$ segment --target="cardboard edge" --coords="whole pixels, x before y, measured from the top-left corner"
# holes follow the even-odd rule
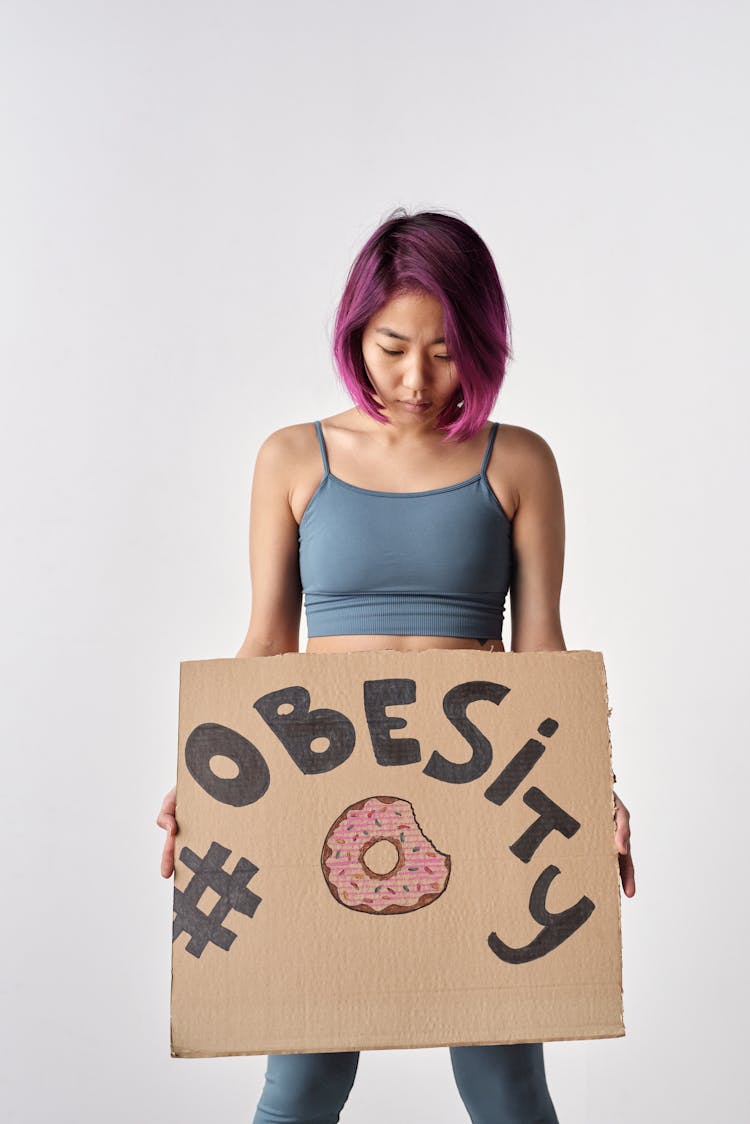
[[[503,1045],[529,1042],[529,1037],[524,1037],[509,1042],[493,1043],[471,1041],[446,1043],[442,1042],[431,1042],[405,1046],[401,1044],[373,1045],[364,1046],[355,1044],[345,1047],[317,1048],[313,1051],[296,1050],[286,1051],[273,1050],[209,1052],[186,1049],[171,1056],[186,1059],[259,1056],[275,1054],[334,1053],[343,1049],[364,1052],[394,1050],[437,1049],[445,1049],[449,1046]],[[539,1040],[543,1043],[551,1042],[579,1042],[618,1038],[625,1036],[625,1030],[622,1022],[608,1027],[600,1028],[600,1033],[580,1035],[555,1035]]]
[[[466,648],[425,648],[412,651],[404,652],[399,649],[378,649],[359,652],[283,652],[270,655],[239,657],[221,657],[210,659],[189,659],[180,661],[180,691],[187,682],[183,677],[190,669],[200,667],[207,664],[236,664],[238,659],[249,660],[269,660],[284,661],[304,655],[314,661],[342,661],[350,659],[352,655],[362,655],[377,662],[390,659],[393,655],[424,656],[434,657],[438,652],[441,658],[463,658],[466,654]],[[554,660],[569,660],[573,658],[587,662],[594,662],[603,670],[603,655],[601,651],[589,649],[564,649],[521,652],[507,651],[473,651],[474,656],[484,656],[490,659],[509,657],[519,658],[544,656]],[[606,690],[606,676],[603,677]]]
[[[616,824],[615,814],[614,785],[617,781],[613,766],[613,750],[611,737],[610,718],[613,709],[610,705],[606,666],[603,653],[599,653],[599,668],[607,710],[606,719],[609,759],[613,829]],[[622,937],[622,889],[619,868],[618,853],[615,849],[615,862],[617,885],[618,930],[620,954],[620,1006],[622,1026],[622,1037],[627,1033],[624,1020],[624,1005]]]
[[[174,965],[175,947],[173,935],[174,915],[174,907],[171,911],[173,916],[170,922],[170,988],[169,1011],[169,1027],[170,1057],[181,1057],[176,1049],[173,1018],[174,1006]],[[183,688],[183,673],[184,663],[180,662],[179,669],[178,686],[177,747],[175,777],[177,782],[179,769],[180,741],[179,714]],[[172,906],[174,906],[175,876],[175,870],[173,870],[171,884]],[[179,832],[179,826],[175,838],[175,857],[176,855],[176,843]],[[178,825],[177,809],[175,805],[175,815]]]

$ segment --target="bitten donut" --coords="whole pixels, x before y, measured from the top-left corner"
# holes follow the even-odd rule
[[[391,796],[372,796],[349,806],[336,820],[327,834],[322,850],[321,865],[326,882],[334,898],[350,909],[369,913],[386,914],[404,913],[426,906],[442,894],[448,883],[451,865],[450,856],[437,850],[421,831],[412,806],[407,800]],[[375,844],[386,840],[395,847],[398,856],[395,866],[385,874],[377,873],[367,865],[366,854]]]

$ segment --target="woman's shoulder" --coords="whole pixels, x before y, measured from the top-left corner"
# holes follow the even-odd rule
[[[309,445],[311,437],[315,438],[315,420],[305,421],[282,426],[268,433],[260,444],[259,451],[266,450],[271,454],[277,453],[281,455],[286,455],[297,450],[302,450]]]
[[[517,511],[522,501],[527,510],[541,512],[546,520],[550,511],[557,511],[561,502],[562,488],[556,458],[549,442],[545,436],[524,426],[504,425],[498,430],[498,438],[502,435],[504,455],[501,459],[506,482],[513,495],[513,510]]]
[[[506,452],[516,454],[523,460],[547,460],[554,457],[550,444],[543,435],[524,426],[506,423],[498,423],[497,437],[501,440]]]
[[[314,439],[314,422],[285,425],[271,431],[261,440],[256,452],[254,473],[257,478],[280,482],[287,488],[297,475],[299,464],[304,462],[309,455]]]
[[[316,419],[280,427],[267,435],[261,444],[258,455],[267,460],[283,463],[293,473],[309,465],[318,464],[320,457],[320,447],[316,427]],[[348,410],[340,413],[317,419],[325,431],[325,435],[320,431],[325,443],[327,439],[326,435],[335,429],[347,431],[356,439],[356,410]]]
[[[317,471],[320,460],[320,448],[314,419],[282,426],[268,433],[261,442],[257,454],[257,463],[269,471],[283,474],[288,481],[296,480],[300,472]],[[327,431],[338,426],[347,429],[347,418],[350,412],[346,412],[319,419]]]
[[[524,426],[500,423],[496,437],[501,453],[489,470],[490,482],[499,489],[504,481],[512,493],[515,511],[522,496],[538,495],[559,487],[559,475],[555,456],[547,439],[541,434]],[[498,479],[492,477],[493,469]]]
[[[320,421],[325,428],[350,428],[352,417],[357,414],[357,410],[347,410],[340,413],[308,421],[295,423],[280,427],[268,434],[263,443],[278,447],[287,448],[309,442],[310,436],[315,436],[315,430],[316,420]]]

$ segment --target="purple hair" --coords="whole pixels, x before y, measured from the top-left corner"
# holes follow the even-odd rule
[[[486,244],[468,224],[450,214],[426,211],[410,215],[400,206],[372,234],[352,264],[336,313],[333,337],[333,352],[338,375],[357,407],[375,419],[388,423],[374,397],[375,392],[364,365],[361,345],[365,325],[384,304],[399,294],[423,290],[437,298],[442,306],[445,342],[455,363],[460,388],[438,417],[436,427],[445,433],[447,440],[464,441],[482,429],[490,414],[504,380],[507,362],[511,357],[510,316],[496,267]]]

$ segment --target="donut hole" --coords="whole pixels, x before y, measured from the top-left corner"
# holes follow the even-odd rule
[[[396,868],[399,858],[399,852],[395,845],[387,840],[379,840],[369,847],[363,856],[362,861],[366,868],[376,875],[387,875]]]

